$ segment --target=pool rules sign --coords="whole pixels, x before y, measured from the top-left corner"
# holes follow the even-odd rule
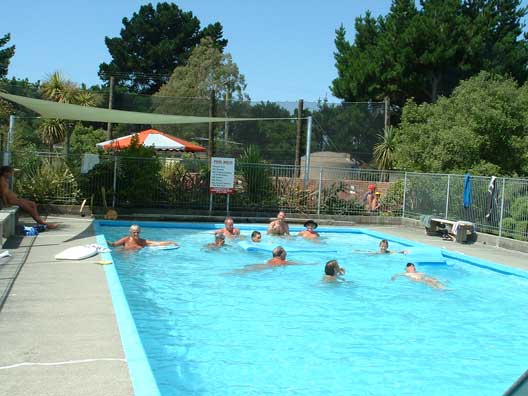
[[[232,194],[234,191],[234,182],[235,162],[235,158],[212,157],[211,164],[210,187],[210,193],[221,194]]]

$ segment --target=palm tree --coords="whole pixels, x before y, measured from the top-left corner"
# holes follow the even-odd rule
[[[41,87],[42,94],[44,98],[50,100],[62,103],[75,103],[76,96],[78,91],[77,85],[73,82],[69,80],[65,79],[59,71],[55,71],[45,80]]]
[[[48,144],[49,149],[50,154],[53,150],[53,146],[55,143],[63,141],[65,137],[65,126],[63,121],[59,119],[44,119],[40,124],[39,129],[39,133],[43,142]]]
[[[65,79],[59,71],[54,71],[41,86],[41,91],[44,98],[61,103],[77,104],[83,106],[96,106],[96,101],[95,96],[90,92],[79,88],[77,84],[69,80]],[[70,138],[73,123],[63,123],[63,130],[64,148],[66,156],[69,156]]]
[[[377,134],[379,140],[377,144],[375,144],[373,151],[374,158],[379,169],[385,170],[389,170],[393,168],[394,162],[394,154],[396,145],[395,140],[395,132],[393,127],[389,126],[384,129],[383,134]]]

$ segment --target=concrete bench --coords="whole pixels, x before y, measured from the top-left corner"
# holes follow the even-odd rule
[[[425,228],[428,235],[435,235],[437,232],[440,225],[449,226],[451,231],[450,233],[454,234],[457,242],[462,243],[467,242],[468,236],[473,233],[473,223],[464,221],[459,221],[457,230],[456,234],[452,232],[452,227],[458,222],[445,219],[437,218],[432,218],[430,221],[430,226]]]
[[[18,206],[10,206],[8,207],[3,207],[0,211],[0,231],[1,243],[0,248],[4,243],[4,239],[8,238],[16,234],[16,227],[18,223],[18,216],[20,210]]]

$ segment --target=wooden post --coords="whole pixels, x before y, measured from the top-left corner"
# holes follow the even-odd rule
[[[109,85],[109,92],[108,109],[112,109],[113,107],[114,86],[115,81],[114,76],[110,76]],[[107,140],[111,140],[112,138],[112,123],[108,121],[107,128]]]
[[[302,120],[303,112],[303,99],[299,99],[298,104],[297,126],[296,135],[295,158],[295,176],[298,177],[300,176],[300,171],[301,149],[303,129],[303,118]]]
[[[211,160],[215,153],[215,146],[214,123],[210,122],[209,124],[208,139],[209,143],[208,146],[208,150],[209,164],[211,164]],[[215,117],[216,109],[216,104],[215,91],[211,90],[210,96],[209,111],[209,117]]]
[[[388,96],[385,96],[384,101],[384,127],[385,129],[389,127],[390,125],[390,100]]]
[[[229,89],[226,89],[225,96],[225,102],[224,115],[227,119],[228,117],[229,97]],[[227,145],[227,144],[229,133],[229,122],[227,121],[225,121],[224,128],[224,140],[226,147]]]

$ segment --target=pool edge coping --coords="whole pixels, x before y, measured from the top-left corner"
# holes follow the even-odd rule
[[[161,396],[159,388],[141,340],[118,274],[112,257],[111,252],[103,252],[101,258],[112,262],[104,267],[107,283],[109,288],[115,315],[119,330],[120,337],[126,360],[131,381],[135,396]],[[97,244],[108,248],[107,240],[101,231],[99,221],[95,220],[93,224]]]

